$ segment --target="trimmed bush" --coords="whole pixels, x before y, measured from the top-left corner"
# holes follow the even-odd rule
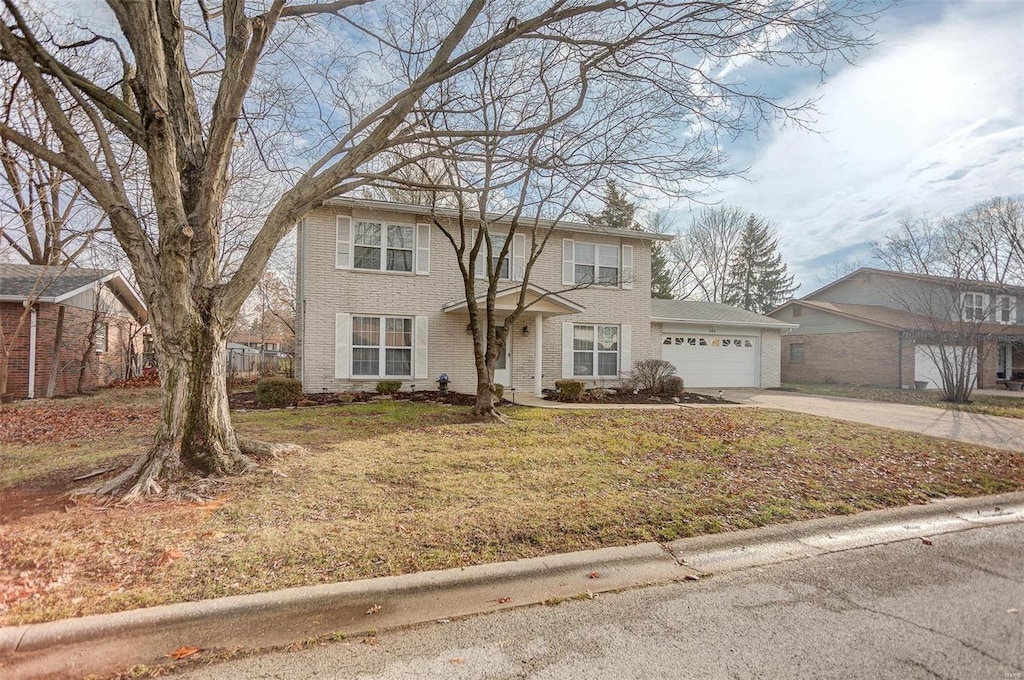
[[[259,380],[256,385],[256,392],[257,400],[262,406],[270,408],[279,408],[294,405],[301,396],[301,381],[292,378],[280,377],[272,377]]]
[[[559,400],[569,402],[578,402],[584,393],[585,383],[581,381],[573,380],[557,380],[555,384]]]
[[[398,392],[401,387],[401,381],[393,380],[385,380],[377,382],[376,386],[376,390],[379,395],[392,395]]]
[[[684,386],[684,381],[682,377],[677,375],[671,375],[662,379],[662,389],[661,394],[671,397],[677,397],[683,395],[685,391]]]
[[[633,387],[643,392],[655,394],[662,394],[664,390],[663,381],[676,373],[676,368],[671,362],[655,359],[641,360],[634,363],[630,381]]]
[[[492,387],[495,401],[501,401],[503,397],[504,389],[503,385],[499,383],[494,383]]]

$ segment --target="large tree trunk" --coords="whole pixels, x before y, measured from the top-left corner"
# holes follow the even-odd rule
[[[64,305],[58,305],[56,325],[54,340],[52,347],[52,356],[47,386],[45,394],[46,398],[53,398],[56,390],[56,383],[60,367],[60,353],[62,342],[65,314],[66,309]]]
[[[158,364],[161,382],[161,414],[153,444],[131,466],[116,477],[95,487],[77,492],[116,496],[128,503],[142,496],[162,492],[165,485],[186,481],[189,474],[222,476],[250,471],[256,464],[241,451],[231,422],[227,399],[225,365],[225,329],[217,324],[193,319],[185,330],[154,326]],[[248,444],[254,452],[263,455],[274,455],[277,450],[254,441]],[[185,340],[181,346],[173,342],[176,337]]]

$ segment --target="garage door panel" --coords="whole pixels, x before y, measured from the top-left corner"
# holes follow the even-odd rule
[[[935,358],[941,359],[943,348],[939,346],[917,345],[915,349],[915,370],[914,377],[915,381],[927,381],[926,389],[942,389],[942,380],[941,373],[936,363]],[[974,348],[967,348],[968,355],[967,357],[969,372],[968,382],[972,382],[976,379],[977,356]],[[955,346],[945,346],[945,356],[955,361],[959,361],[964,348]]]
[[[759,339],[755,336],[739,336],[684,334],[674,334],[663,336],[662,359],[672,362],[687,387],[759,387]]]

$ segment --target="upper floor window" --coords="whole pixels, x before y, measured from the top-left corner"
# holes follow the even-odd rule
[[[966,321],[984,321],[986,318],[986,312],[985,295],[980,293],[965,293],[963,296],[963,319]]]
[[[413,272],[413,257],[415,246],[415,236],[414,227],[410,225],[397,225],[360,221],[356,221],[353,230],[353,267],[357,269],[404,272]]]
[[[489,233],[492,254],[491,263],[494,271],[497,271],[500,279],[510,279],[510,260],[512,255],[511,248],[504,258],[500,258],[500,254],[506,243],[508,238],[507,234],[495,233]],[[487,248],[486,239],[481,244],[476,266],[477,272],[476,271],[477,278],[485,278],[488,274],[485,262],[486,262]]]
[[[1001,295],[996,297],[996,301],[994,307],[994,321],[1003,324],[1011,324],[1015,322],[1015,310],[1016,302],[1013,296]]]
[[[613,286],[618,286],[620,281],[619,247],[615,245],[601,245],[576,242],[574,248],[574,284],[591,284]]]

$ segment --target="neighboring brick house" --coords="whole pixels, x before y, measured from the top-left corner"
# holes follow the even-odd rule
[[[476,376],[461,276],[452,245],[431,221],[428,207],[340,197],[309,213],[297,227],[297,277],[296,372],[306,393],[374,388],[378,379],[400,379],[406,388],[433,389],[440,374],[448,374],[452,390],[475,392]],[[511,332],[495,372],[496,383],[537,395],[563,377],[579,379],[590,385],[616,385],[635,360],[662,357],[662,322],[651,322],[651,242],[671,237],[640,231],[597,228],[584,224],[559,222],[535,265],[526,288],[530,305]],[[496,302],[497,314],[515,307],[531,235],[515,234],[508,259],[499,265],[508,283],[499,290]],[[489,227],[496,246],[501,243],[502,220]],[[572,288],[587,278],[609,283]],[[455,213],[442,216],[455,222]]]
[[[1024,327],[1018,318],[1024,288],[990,282],[928,276],[868,268],[862,268],[798,300],[790,301],[769,314],[775,319],[799,324],[799,328],[782,339],[782,382],[807,383],[833,382],[908,388],[921,381],[930,389],[940,388],[942,380],[935,360],[940,346],[956,347],[954,338],[970,338],[972,345],[967,363],[975,373],[977,387],[988,388],[1024,373]]]
[[[77,391],[83,360],[85,364],[84,389],[91,390],[124,376],[133,358],[139,355],[143,340],[141,331],[146,322],[147,312],[140,298],[116,271],[0,263],[0,317],[6,346],[11,350],[8,366],[7,394],[16,399],[45,396],[54,363],[57,368],[54,396],[73,395]],[[28,300],[33,303],[19,333],[18,327]],[[93,349],[86,355],[91,338]],[[61,326],[58,345],[58,320]]]

